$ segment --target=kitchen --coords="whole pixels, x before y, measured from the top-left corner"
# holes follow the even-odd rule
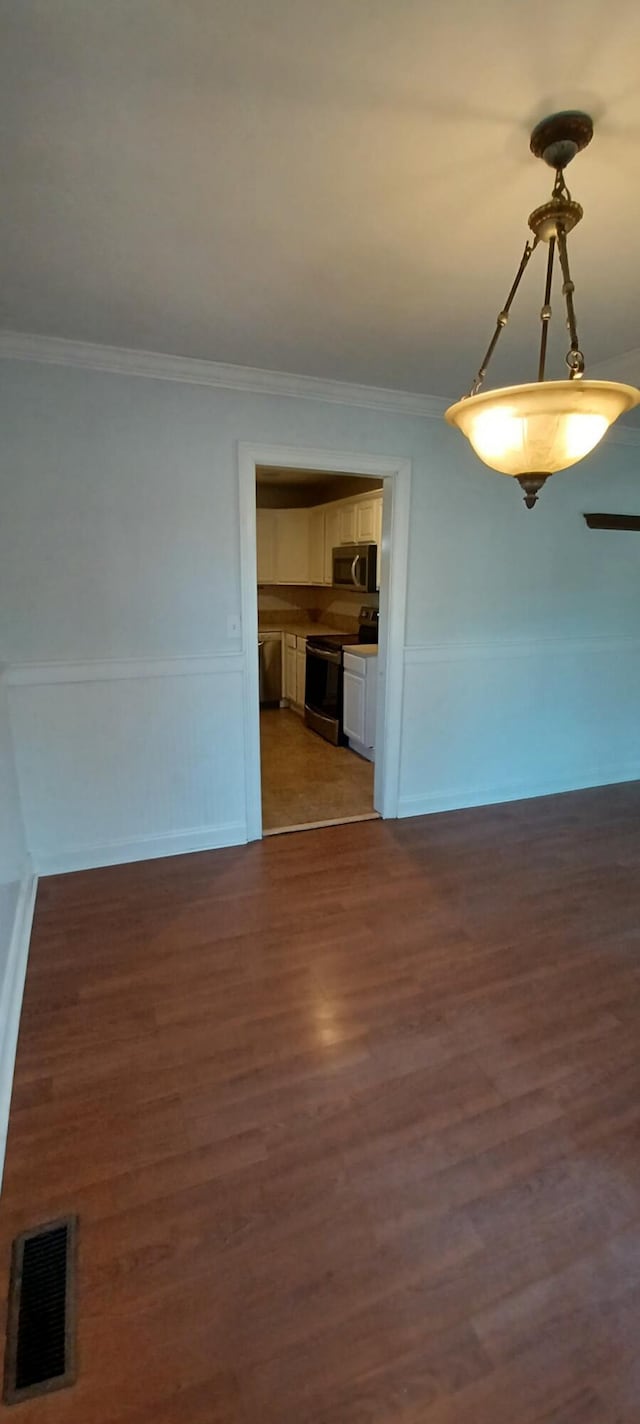
[[[373,818],[378,639],[379,580],[383,500],[383,481],[354,475],[258,466],[256,472],[256,503],[262,804],[264,834],[346,821]]]

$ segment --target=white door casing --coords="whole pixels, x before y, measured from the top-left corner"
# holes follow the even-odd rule
[[[258,637],[256,525],[256,465],[341,472],[382,479],[384,492],[381,554],[380,649],[377,661],[378,679],[374,805],[384,819],[397,816],[400,762],[411,474],[411,461],[404,457],[362,455],[358,452],[291,446],[275,446],[238,442],[243,657],[245,686],[244,708],[245,784],[248,841],[262,837],[258,661],[255,655]]]

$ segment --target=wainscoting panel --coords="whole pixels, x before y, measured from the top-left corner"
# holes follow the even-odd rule
[[[399,815],[409,816],[640,778],[640,638],[585,638],[543,638],[513,642],[424,645],[405,650],[405,684]]]
[[[28,843],[37,874],[53,873],[239,843],[246,840],[246,803],[244,769],[244,662],[241,654],[207,658],[150,660],[137,663],[61,664],[15,667],[8,674],[10,706]]]

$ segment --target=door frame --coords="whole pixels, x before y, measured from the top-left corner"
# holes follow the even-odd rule
[[[247,840],[262,839],[259,673],[257,653],[258,631],[256,497],[256,469],[257,465],[354,474],[383,480],[383,514],[380,609],[381,636],[377,695],[374,807],[385,820],[398,815],[404,667],[411,476],[411,460],[405,457],[373,456],[355,451],[251,443],[242,441],[238,443],[242,636],[244,671],[245,784]]]

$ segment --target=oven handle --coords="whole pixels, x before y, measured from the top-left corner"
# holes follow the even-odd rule
[[[339,666],[342,660],[341,653],[337,652],[331,652],[307,646],[307,657],[316,658]]]

